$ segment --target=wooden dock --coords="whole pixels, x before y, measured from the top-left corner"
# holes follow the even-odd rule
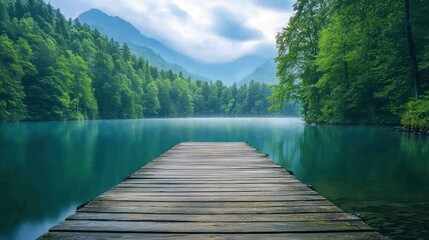
[[[41,239],[218,239],[361,239],[382,239],[381,235],[375,232],[358,217],[345,213],[326,199],[302,183],[262,153],[245,143],[181,143],[146,165],[113,188],[79,209],[76,213],[52,228]]]

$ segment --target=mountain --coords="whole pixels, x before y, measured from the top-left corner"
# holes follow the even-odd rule
[[[205,79],[220,80],[227,84],[231,84],[234,82],[238,82],[267,60],[265,57],[254,55],[245,56],[236,60],[226,63],[208,63],[197,61],[186,55],[171,49],[161,42],[155,39],[149,38],[144,35],[130,23],[118,17],[110,16],[100,10],[92,9],[81,14],[78,18],[80,22],[85,23],[96,28],[102,33],[119,41],[128,43],[135,54],[145,57],[150,63],[158,67],[165,69],[165,67],[173,69],[177,68],[180,71],[189,75],[192,73],[198,76],[204,76]],[[203,77],[198,78],[203,79]]]
[[[162,46],[162,44],[153,39],[149,39],[142,35],[140,33],[133,25],[118,17],[112,17],[97,9],[92,9],[82,14],[78,18],[81,23],[85,23],[97,29],[102,35],[106,35],[122,43],[126,43],[129,45],[130,49],[135,55],[143,57],[153,66],[163,70],[171,70],[175,73],[181,73],[186,77],[190,77],[195,79],[208,80],[208,79],[191,73],[182,66],[178,64],[173,64],[168,62],[151,48],[145,46],[150,46],[154,48],[157,46]]]
[[[28,1],[16,6],[14,1],[0,1],[0,13],[4,13],[0,22],[0,26],[12,26],[1,29],[0,42],[0,122],[7,121],[33,120],[37,121],[54,120],[115,119],[129,119],[147,117],[231,116],[254,116],[279,115],[268,111],[270,104],[267,98],[273,91],[266,84],[252,83],[247,87],[226,86],[217,82],[189,81],[174,73],[162,71],[133,56],[127,49],[90,28],[81,26],[77,21],[67,21],[60,11],[41,0]],[[149,48],[137,47],[137,51],[145,51]],[[152,50],[141,54],[154,54]]]
[[[277,84],[279,80],[276,76],[276,64],[274,60],[273,59],[269,59],[261,65],[254,70],[251,74],[242,79],[239,83],[241,85],[248,84],[252,80],[264,83],[271,85],[273,84]]]
[[[140,56],[146,59],[153,66],[163,70],[172,70],[173,72],[177,74],[181,73],[186,77],[191,77],[192,79],[199,80],[210,81],[210,79],[191,73],[182,66],[178,64],[176,64],[170,63],[164,60],[160,55],[155,53],[152,49],[131,43],[127,43],[130,48],[131,52],[137,56]]]

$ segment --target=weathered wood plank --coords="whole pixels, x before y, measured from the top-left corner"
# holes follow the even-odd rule
[[[155,233],[288,233],[311,232],[327,232],[350,231],[368,231],[373,230],[367,225],[360,221],[327,221],[305,222],[253,222],[252,224],[239,222],[233,224],[222,222],[160,222],[106,221],[91,221],[76,220],[72,221],[65,221],[53,227],[50,231],[54,231],[103,232],[120,232]]]
[[[283,188],[301,187],[305,186],[306,187],[311,185],[304,185],[296,180],[285,180],[276,182],[272,181],[267,182],[255,180],[255,184],[253,185],[248,182],[253,180],[249,179],[246,183],[246,181],[237,180],[225,181],[218,181],[210,179],[209,180],[201,179],[177,179],[179,180],[171,179],[165,179],[160,181],[160,179],[148,178],[150,179],[142,178],[130,178],[120,184],[123,185],[132,185],[144,187],[144,186],[149,187],[153,186],[154,187],[204,187],[211,188],[209,187],[218,188],[241,188],[245,187],[254,188],[278,188],[285,187]]]
[[[230,159],[220,160],[214,160],[205,162],[199,161],[196,159],[188,159],[181,161],[175,161],[173,162],[165,160],[156,160],[160,162],[153,162],[146,166],[149,168],[161,166],[174,168],[173,167],[181,168],[186,167],[210,166],[209,167],[215,166],[220,168],[224,167],[232,167],[251,168],[270,167],[274,167],[278,168],[280,167],[273,162],[272,164],[268,164],[261,159],[261,161],[251,161],[247,159],[243,159],[238,161]],[[243,167],[243,161],[249,164]]]
[[[262,187],[255,186],[243,188],[237,187],[223,187],[225,186],[217,187],[209,187],[201,186],[203,187],[193,185],[183,186],[179,185],[171,186],[165,186],[165,184],[158,185],[155,187],[146,187],[142,184],[127,184],[118,184],[113,190],[131,191],[152,192],[219,192],[217,193],[224,192],[269,192],[292,191],[306,191],[310,189],[305,186],[296,185],[282,186],[274,186],[270,188]]]
[[[275,182],[268,183],[264,182],[251,184],[249,183],[240,182],[236,183],[232,182],[228,183],[217,183],[214,181],[188,181],[190,180],[179,182],[159,182],[145,183],[145,179],[130,179],[131,181],[125,181],[117,185],[120,189],[121,187],[136,188],[160,188],[158,189],[167,188],[191,188],[199,189],[204,188],[206,189],[215,188],[219,190],[229,188],[255,190],[259,189],[261,191],[290,191],[294,190],[298,191],[313,190],[307,186],[294,181],[287,181],[275,183]],[[112,190],[117,189],[113,188]]]
[[[294,176],[290,175],[278,175],[272,176],[272,175],[264,177],[262,176],[237,176],[233,175],[227,176],[221,179],[215,176],[210,176],[204,175],[198,176],[176,175],[170,175],[157,177],[155,176],[146,176],[142,175],[138,177],[135,178],[157,179],[168,180],[187,180],[185,179],[194,180],[213,180],[221,182],[236,181],[247,181],[246,183],[253,183],[249,181],[264,180],[262,181],[273,180],[277,181],[282,180],[294,180],[298,181]],[[134,174],[133,174],[128,177],[128,179],[132,179]],[[136,175],[138,172],[135,173]],[[127,180],[126,178],[125,181]]]
[[[309,189],[292,190],[268,191],[263,190],[257,191],[247,191],[244,189],[238,190],[234,192],[232,191],[178,191],[155,191],[157,192],[149,191],[143,191],[147,188],[115,188],[100,196],[109,196],[119,194],[131,194],[135,196],[144,196],[163,197],[167,196],[176,197],[183,197],[204,196],[202,197],[218,196],[221,194],[226,197],[235,196],[287,196],[294,195],[292,196],[301,195],[318,195],[318,193]]]
[[[199,239],[366,239],[380,239],[381,235],[375,232],[357,217],[344,212],[309,187],[303,184],[288,172],[255,149],[244,143],[180,143],[131,175],[121,183],[99,196],[45,234],[40,239]]]
[[[206,214],[198,214],[194,215],[188,214],[151,214],[129,213],[114,213],[92,212],[79,212],[69,217],[67,220],[84,220],[107,221],[159,221],[164,222],[168,221],[173,222],[288,222],[311,221],[361,221],[358,217],[348,214],[335,212],[333,213],[316,213],[294,214],[269,214],[265,213],[259,214],[218,214],[214,215]]]
[[[173,169],[160,169],[163,171],[160,171],[148,168],[149,169],[142,169],[135,173],[143,175],[145,174],[150,175],[148,174],[158,175],[173,175],[177,174],[196,175],[224,175],[229,176],[227,175],[235,174],[253,176],[257,175],[264,176],[268,174],[274,174],[279,175],[286,174],[285,170],[279,168],[271,169],[230,169],[224,168],[221,172],[213,171],[205,169],[186,169],[188,170],[181,169],[177,170]]]
[[[146,174],[137,173],[132,175],[128,178],[167,178],[165,179],[172,178],[192,178],[196,179],[215,178],[230,178],[239,179],[241,178],[262,177],[267,174],[261,173],[255,174],[251,174],[229,173],[221,173],[217,174],[211,173],[195,173],[197,174],[185,173],[181,174],[179,173],[165,174],[167,173],[160,174],[156,173]],[[280,174],[275,173],[271,173],[271,177],[275,177],[274,176],[282,178],[283,176]]]
[[[125,212],[134,213],[142,213],[165,214],[205,214],[209,215],[224,214],[279,214],[296,213],[294,214],[303,213],[337,213],[342,211],[334,206],[301,206],[279,207],[269,207],[247,208],[232,208],[234,207],[224,208],[220,207],[214,208],[200,208],[188,207],[190,208],[182,207],[171,208],[159,207],[153,207],[127,206],[123,207],[114,205],[110,207],[105,206],[101,207],[97,207],[89,206],[84,208],[79,211],[82,212],[94,212],[127,213]]]
[[[261,178],[254,178],[232,179],[223,179],[221,180],[214,178],[199,179],[169,178],[168,179],[162,178],[158,179],[150,178],[145,179],[143,178],[130,178],[123,181],[123,184],[168,184],[172,185],[183,184],[222,184],[222,187],[226,187],[233,184],[249,184],[249,182],[260,184],[282,184],[286,185],[287,184],[292,185],[292,182],[294,185],[298,184],[302,185],[298,180],[290,178],[291,179],[279,178],[269,178],[265,179]]]
[[[238,201],[238,202],[247,201],[245,202],[254,201],[258,202],[265,201],[294,201],[317,200],[325,200],[325,198],[319,195],[305,195],[283,196],[221,196],[223,195],[215,196],[210,196],[206,197],[202,196],[192,197],[154,197],[141,195],[127,194],[117,194],[113,195],[108,195],[100,196],[95,199],[99,200],[122,201],[153,201],[158,202],[165,201],[163,202],[174,201],[174,202],[181,201],[196,202],[211,201],[231,202]]]
[[[373,232],[351,232],[329,233],[319,234],[321,233],[281,233],[259,234],[161,234],[157,233],[153,234],[143,233],[117,233],[73,232],[50,232],[40,238],[43,240],[78,239],[96,240],[101,239],[109,240],[113,239],[140,240],[140,239],[155,240],[163,240],[168,239],[175,240],[179,239],[196,240],[220,240],[225,239],[248,240],[258,240],[263,239],[282,240],[286,239],[291,240],[333,240],[331,239],[340,240],[379,240],[384,239],[380,234]]]
[[[306,206],[334,206],[334,204],[329,201],[325,200],[307,201],[289,201],[267,202],[139,202],[117,201],[100,201],[94,200],[86,205],[84,209],[83,207],[80,211],[84,210],[89,207],[109,207],[113,206],[136,207],[160,207],[173,208],[177,207],[210,208],[248,208],[271,207],[283,207]]]
[[[151,171],[160,169],[164,170],[175,171],[179,170],[182,171],[195,172],[204,170],[213,171],[219,170],[232,171],[230,170],[239,171],[247,171],[245,172],[254,171],[261,172],[261,170],[282,169],[280,166],[263,166],[259,167],[237,166],[239,165],[233,166],[227,166],[229,165],[220,166],[212,165],[214,166],[201,165],[179,166],[158,165],[154,165],[149,167],[144,170],[138,171],[140,172]]]
[[[207,184],[250,184],[254,183],[267,184],[273,184],[296,183],[303,184],[295,178],[289,177],[274,177],[265,179],[258,177],[245,177],[241,178],[233,177],[227,177],[220,179],[218,177],[208,176],[196,176],[198,177],[190,176],[180,176],[162,177],[140,176],[132,177],[134,176],[130,176],[123,182],[132,183],[138,183],[153,184],[162,183],[175,184],[196,182]]]

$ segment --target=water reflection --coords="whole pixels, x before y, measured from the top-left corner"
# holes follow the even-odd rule
[[[386,129],[377,127],[307,126],[299,119],[152,119],[147,120],[27,123],[0,124],[0,186],[4,193],[0,206],[0,238],[30,239],[41,234],[54,224],[70,214],[76,206],[90,200],[121,181],[128,175],[175,144],[184,141],[246,141],[265,152],[281,165],[293,171],[300,180],[315,186],[318,191],[347,211],[361,213],[371,226],[395,238],[422,238],[429,234],[429,205],[427,200],[429,196],[429,139],[422,137],[411,137],[391,132]]]
[[[428,237],[429,233],[429,142],[427,137],[412,137],[391,132],[387,130],[373,127],[345,127],[324,126],[320,127],[306,127],[298,143],[301,154],[299,159],[281,156],[277,157],[282,165],[295,170],[301,180],[315,185],[317,190],[347,211],[360,213],[368,223],[379,231],[390,235],[396,238],[412,239]]]

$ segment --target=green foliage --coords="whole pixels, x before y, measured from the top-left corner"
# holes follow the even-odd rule
[[[301,101],[304,118],[309,121],[315,121],[320,113],[321,109],[319,88],[317,88],[316,84],[321,74],[317,68],[316,57],[319,52],[318,42],[320,31],[326,23],[328,4],[331,1],[311,0],[299,1],[294,5],[295,15],[291,18],[287,27],[283,29],[283,32],[277,36],[277,45],[279,54],[276,60],[277,64],[277,75],[280,80],[279,84],[274,87],[273,102],[276,109],[280,108],[286,100],[294,100]]]
[[[158,88],[155,82],[150,82],[147,86],[146,95],[145,93],[144,98],[145,116],[149,117],[153,117],[158,116],[159,112],[161,108],[160,102],[158,98],[159,93]]]
[[[68,93],[70,100],[66,111],[68,115],[66,119],[92,119],[97,117],[98,109],[97,103],[91,88],[91,78],[89,78],[89,71],[86,63],[81,57],[74,55],[71,51],[67,51],[65,56],[60,56],[57,61],[55,69],[55,75],[58,76],[65,85],[65,90],[63,91]]]
[[[401,122],[404,126],[409,128],[421,130],[429,130],[429,92],[422,98],[418,99],[414,99],[407,103],[405,113],[402,115]]]
[[[215,115],[229,116],[246,115],[261,115],[268,114],[266,97],[272,93],[267,85],[252,82],[238,90],[236,85],[230,87],[226,86],[220,81],[209,83],[201,81],[192,82],[179,74],[175,74],[171,71],[159,70],[149,64],[147,60],[134,56],[126,43],[122,46],[117,42],[102,35],[88,26],[80,24],[78,20],[67,21],[60,12],[41,0],[25,1],[21,0],[0,1],[0,120],[5,121],[36,120],[74,120],[103,118],[104,119],[126,119],[148,117],[181,117]]]
[[[273,87],[274,91],[270,99],[274,109],[281,107],[286,100],[293,100],[301,103],[305,120],[310,122],[394,124],[398,123],[407,103],[415,94],[415,86],[411,64],[412,55],[408,50],[404,6],[402,1],[371,1],[367,0],[347,1],[298,0],[294,7],[295,12],[288,25],[277,37],[278,56],[276,60],[278,64],[277,74],[281,82]],[[411,1],[412,28],[423,91],[429,90],[428,60],[429,37],[428,0]]]
[[[0,38],[0,59],[2,59],[0,66],[0,119],[17,120],[21,120],[25,118],[26,112],[26,107],[24,103],[25,95],[21,80],[24,74],[24,70],[19,61],[19,52],[17,51],[8,37],[1,35]]]

